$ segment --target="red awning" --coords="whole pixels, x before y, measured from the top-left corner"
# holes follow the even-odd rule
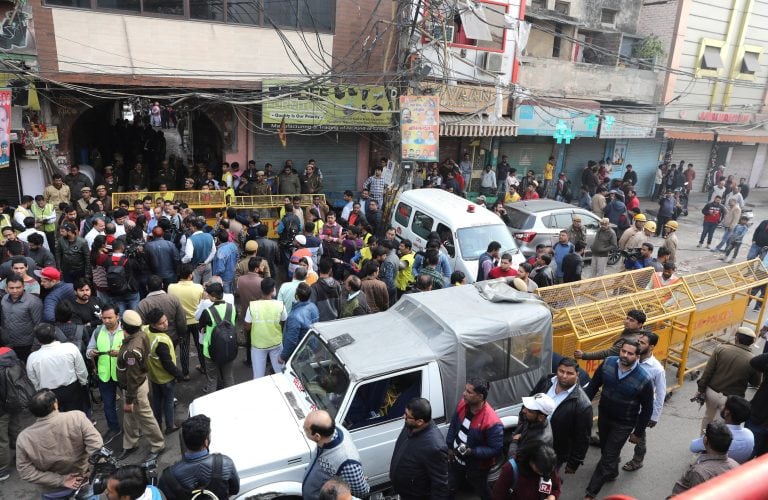
[[[690,131],[675,129],[664,128],[664,137],[671,139],[691,140],[698,141],[714,141],[715,135],[713,131]]]

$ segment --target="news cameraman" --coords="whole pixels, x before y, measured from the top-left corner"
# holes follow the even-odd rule
[[[654,267],[653,262],[653,244],[649,242],[644,242],[640,248],[638,253],[636,253],[637,249],[629,249],[625,252],[623,252],[626,257],[624,264],[627,271],[632,270],[641,269],[645,267]]]
[[[108,500],[163,500],[164,497],[158,488],[150,484],[146,474],[145,469],[137,465],[128,465],[120,468],[111,475],[108,480],[105,492]]]
[[[54,393],[47,389],[42,389],[34,394],[29,406],[30,412],[37,418],[36,422],[21,432],[16,441],[16,464],[20,477],[26,481],[39,485],[45,489],[76,490],[85,480],[90,456],[102,447],[103,439],[92,423],[83,412],[76,410],[63,413],[58,412],[58,402]]]

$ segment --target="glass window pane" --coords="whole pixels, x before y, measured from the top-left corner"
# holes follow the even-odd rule
[[[399,203],[395,216],[396,222],[404,227],[407,227],[410,217],[412,209],[409,205],[403,203]]]
[[[190,10],[190,18],[195,19],[221,21],[225,21],[224,12],[224,4],[223,0],[189,0]]]
[[[263,0],[264,6],[264,25],[269,25],[270,21],[278,26],[291,27],[297,27],[297,0]]]
[[[422,238],[426,239],[431,232],[434,221],[431,217],[417,210],[412,223],[412,229],[414,233]]]
[[[332,32],[335,14],[335,0],[298,0],[299,12],[299,23],[301,28],[306,31]]]
[[[228,22],[241,24],[260,25],[261,9],[257,0],[228,0],[227,4]]]
[[[91,8],[91,4],[90,0],[46,0],[45,3],[46,5],[61,6],[71,7],[86,8]]]
[[[97,8],[112,9],[125,11],[140,12],[140,0],[97,0]]]
[[[180,16],[184,15],[184,4],[183,0],[143,0],[143,11],[149,13],[156,13],[168,15],[175,15]]]

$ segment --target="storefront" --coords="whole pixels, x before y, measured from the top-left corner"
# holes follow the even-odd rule
[[[657,115],[644,113],[609,113],[605,110],[599,136],[607,142],[607,150],[612,172],[612,178],[622,179],[626,171],[626,166],[631,164],[638,178],[636,186],[636,190],[639,196],[649,196],[653,189],[655,173],[659,164],[663,159],[663,153],[666,142],[663,137],[656,137]],[[610,121],[605,120],[608,116],[612,117]]]

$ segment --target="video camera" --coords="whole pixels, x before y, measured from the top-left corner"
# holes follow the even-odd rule
[[[638,260],[642,258],[641,253],[641,248],[629,248],[624,250],[620,250],[621,255],[626,259],[633,260]]]
[[[88,482],[80,486],[73,496],[77,500],[89,500],[95,496],[101,495],[106,489],[109,478],[120,468],[120,463],[113,457],[114,453],[110,448],[102,447],[90,456],[88,461],[91,467],[91,473]],[[143,469],[148,484],[157,485],[157,459],[144,462],[138,465]]]

